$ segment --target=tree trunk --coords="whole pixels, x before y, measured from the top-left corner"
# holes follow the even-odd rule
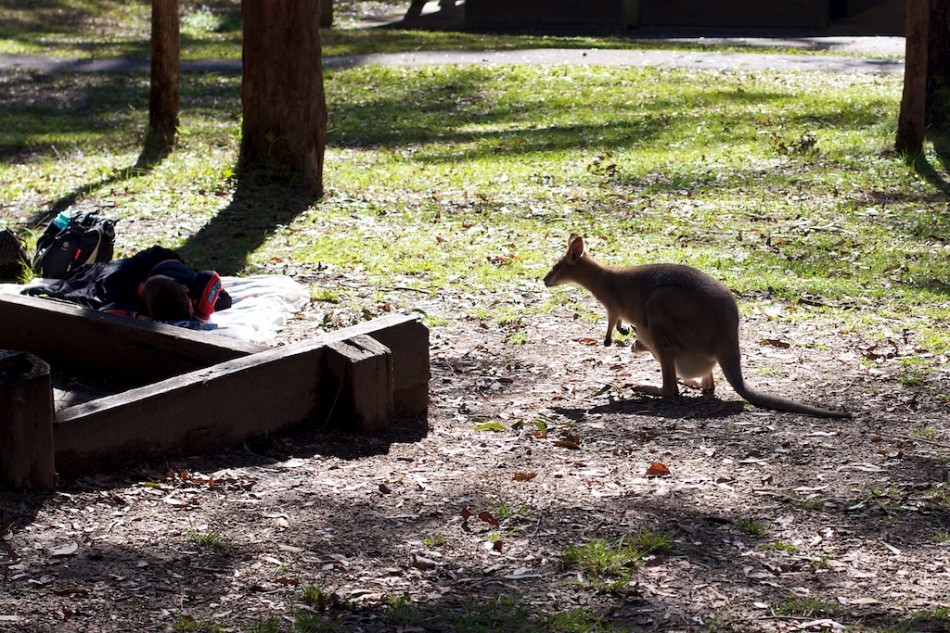
[[[334,0],[320,0],[320,13],[319,24],[321,28],[329,28],[333,26],[334,12]]]
[[[319,0],[241,0],[244,33],[242,93],[243,116],[240,167],[244,170],[260,167],[278,167],[300,177],[305,187],[318,196],[323,192],[322,170],[326,138],[327,112],[323,85],[321,47],[319,28]]]
[[[905,38],[906,44],[904,83],[895,146],[897,151],[908,154],[919,154],[922,150],[924,138],[928,71],[928,44],[929,0],[906,0],[907,17]]]
[[[930,0],[930,15],[928,29],[928,66],[926,120],[932,129],[945,130],[950,123],[950,2],[946,0]]]
[[[145,154],[162,156],[168,154],[176,141],[179,117],[180,77],[179,79],[180,56],[178,0],[152,0],[151,68],[149,110],[149,125],[145,145]]]

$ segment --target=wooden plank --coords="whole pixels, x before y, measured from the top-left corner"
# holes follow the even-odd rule
[[[17,489],[28,488],[45,490],[54,488],[56,481],[53,436],[53,397],[49,365],[31,353],[0,350],[0,485]]]
[[[391,351],[392,411],[405,417],[419,417],[427,412],[429,375],[428,330],[417,317],[393,315],[347,328],[310,341],[271,349],[59,411],[53,425],[57,470],[61,476],[70,477],[92,470],[109,468],[165,454],[195,453],[235,444],[250,437],[306,429],[323,430],[333,401],[326,394],[325,357],[328,345],[367,335],[381,345],[362,340],[362,347],[378,355],[385,345]],[[359,381],[370,385],[368,376]]]
[[[384,345],[392,352],[393,370],[393,413],[396,418],[418,418],[427,415],[429,394],[428,385],[431,375],[429,353],[429,330],[415,315],[389,315],[330,333],[319,339],[327,342],[345,340],[362,334],[369,335]]]
[[[360,335],[344,341],[333,341],[328,344],[325,359],[327,369],[326,392],[331,402],[331,421],[343,424],[345,428],[354,428],[363,433],[380,433],[389,428],[393,418],[393,395],[392,354],[389,349],[368,335]]]
[[[61,476],[71,477],[80,473],[138,461],[161,454],[193,454],[237,444],[248,438],[292,431],[309,425],[321,425],[326,419],[320,414],[327,409],[320,386],[325,346],[319,343],[305,343],[273,349],[192,372],[157,383],[62,410],[57,413],[54,428],[57,469]]]
[[[0,345],[2,349],[29,351],[59,369],[124,379],[129,386],[138,386],[260,351],[265,348],[214,334],[107,314],[67,303],[41,298],[16,295],[0,295]]]

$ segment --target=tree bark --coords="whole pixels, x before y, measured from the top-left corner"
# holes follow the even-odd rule
[[[180,77],[180,49],[179,34],[180,26],[177,0],[152,0],[151,67],[149,109],[149,125],[145,145],[146,155],[166,155],[175,146],[179,121]]]
[[[320,0],[320,13],[319,24],[321,28],[329,28],[333,26],[334,12],[334,0]]]
[[[929,0],[906,0],[906,30],[905,35],[906,45],[904,83],[895,146],[898,152],[909,154],[919,154],[922,150],[925,132],[927,84],[928,76],[928,53],[929,39],[928,26],[930,14]]]
[[[240,170],[264,167],[277,167],[299,177],[307,190],[319,196],[323,191],[323,164],[326,139],[327,115],[322,73],[321,46],[319,28],[319,0],[241,0],[244,33],[242,93],[243,116]]]
[[[930,14],[928,28],[928,66],[926,118],[928,124],[935,129],[945,129],[950,122],[950,2],[946,0],[930,0]]]

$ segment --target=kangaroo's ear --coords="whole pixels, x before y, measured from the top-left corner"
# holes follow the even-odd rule
[[[568,261],[573,264],[584,254],[585,248],[583,238],[573,233],[569,242],[567,254]]]

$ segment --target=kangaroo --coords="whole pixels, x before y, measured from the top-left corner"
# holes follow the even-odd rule
[[[724,284],[705,273],[685,265],[655,264],[627,267],[613,267],[601,265],[586,253],[583,238],[573,233],[568,240],[567,252],[554,265],[543,281],[548,288],[572,282],[588,290],[607,310],[608,323],[604,346],[611,346],[613,329],[623,334],[629,333],[623,322],[634,326],[636,337],[633,352],[649,351],[660,362],[663,386],[639,385],[634,390],[666,397],[678,397],[677,375],[687,384],[712,394],[715,387],[712,371],[717,361],[734,391],[751,404],[780,411],[832,418],[851,418],[851,413],[814,407],[756,391],[746,385],[742,375],[738,332],[739,320],[738,306],[731,292]]]

